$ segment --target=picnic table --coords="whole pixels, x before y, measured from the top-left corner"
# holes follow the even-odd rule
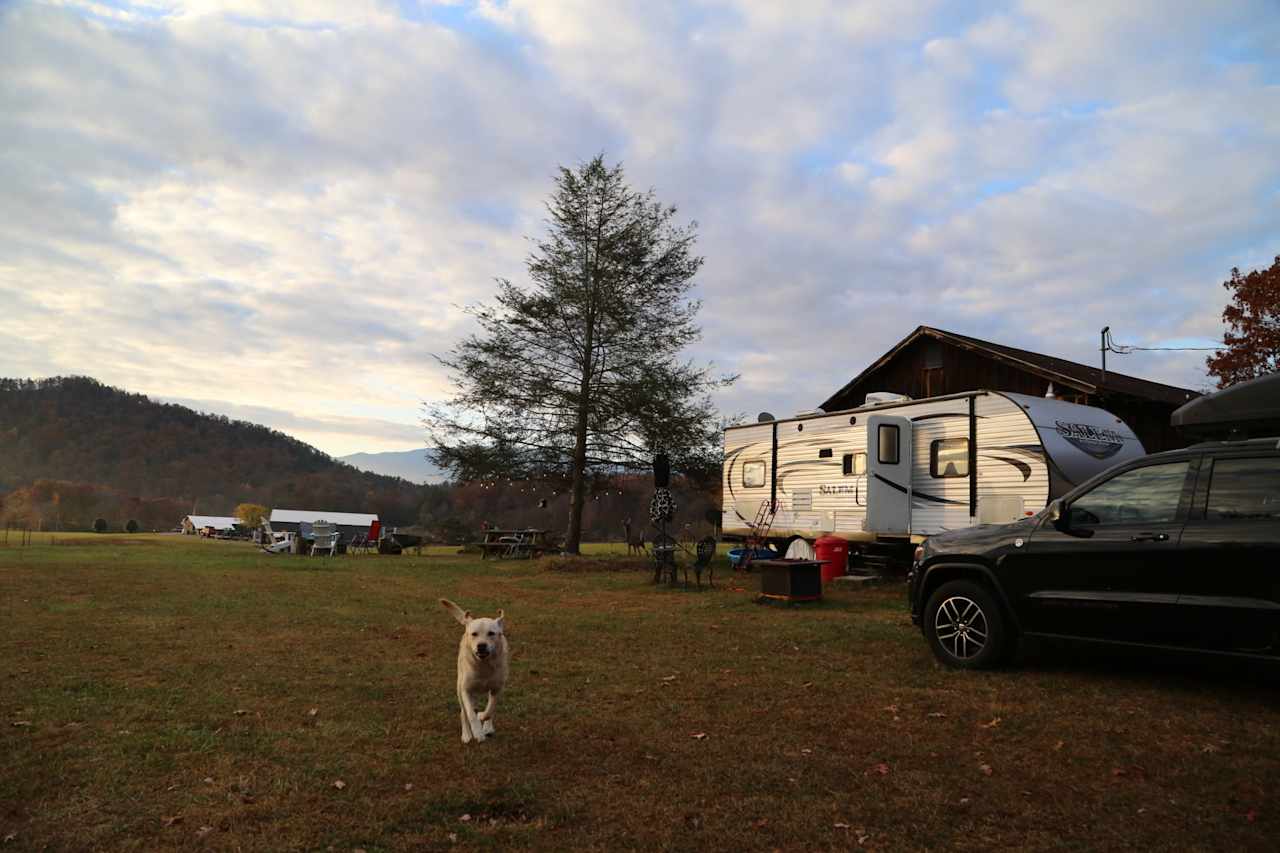
[[[482,531],[481,552],[482,559],[486,559],[491,555],[498,558],[529,559],[539,556],[551,549],[546,540],[549,531],[544,529],[510,529],[488,528]]]

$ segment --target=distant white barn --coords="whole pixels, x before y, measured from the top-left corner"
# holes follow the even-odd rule
[[[377,514],[306,510],[280,509],[273,509],[268,520],[264,522],[264,527],[268,533],[297,533],[300,523],[312,524],[322,520],[336,525],[340,533],[342,543],[350,542],[355,535],[368,533],[372,524],[379,519]]]
[[[194,515],[188,515],[182,519],[182,529],[184,534],[193,535],[206,530],[210,530],[214,532],[220,532],[234,529],[241,521],[234,517],[229,517]]]

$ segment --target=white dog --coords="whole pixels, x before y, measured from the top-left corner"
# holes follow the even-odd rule
[[[498,694],[503,690],[508,673],[509,650],[504,631],[504,613],[499,609],[497,619],[476,618],[448,599],[439,599],[441,603],[465,629],[459,645],[457,672],[457,694],[461,709],[461,738],[463,743],[483,741],[494,732],[493,718]],[[487,693],[487,703],[485,709],[477,715],[475,703]]]

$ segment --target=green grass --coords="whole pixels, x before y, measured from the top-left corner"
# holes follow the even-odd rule
[[[1214,667],[1061,652],[1040,654],[994,674],[955,673],[937,668],[906,616],[900,587],[832,591],[824,602],[806,607],[760,606],[746,581],[721,568],[718,590],[700,593],[653,587],[646,571],[561,572],[530,562],[486,562],[437,547],[420,556],[308,558],[266,556],[247,545],[168,536],[39,535],[33,548],[0,547],[0,840],[0,849],[230,849],[263,850],[574,849],[1049,848],[1270,849],[1280,768],[1278,681]],[[497,739],[463,748],[452,687],[458,628],[435,601],[444,595],[482,614],[505,608],[514,652],[510,689],[499,707]],[[596,557],[621,553],[617,545],[592,547]]]

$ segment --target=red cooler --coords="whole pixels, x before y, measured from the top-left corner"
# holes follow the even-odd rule
[[[817,539],[814,543],[815,558],[822,562],[821,577],[823,584],[827,583],[836,578],[846,574],[848,555],[848,542],[838,537],[828,535]]]

